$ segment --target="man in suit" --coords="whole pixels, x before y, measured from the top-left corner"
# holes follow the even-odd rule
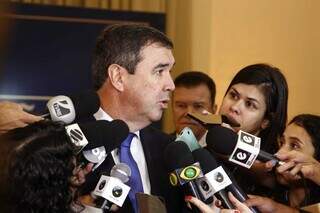
[[[175,62],[172,52],[173,46],[172,42],[161,32],[153,28],[141,25],[124,24],[108,26],[98,37],[93,60],[93,71],[94,85],[100,98],[101,106],[98,112],[94,115],[97,120],[107,120],[120,119],[124,121],[128,124],[130,132],[134,134],[130,147],[130,151],[139,171],[142,184],[142,192],[164,197],[168,212],[179,212],[179,205],[176,194],[170,185],[167,171],[164,164],[163,155],[163,151],[167,144],[173,140],[170,136],[163,133],[149,126],[152,122],[159,121],[162,116],[163,110],[167,108],[171,91],[175,88],[170,72]],[[121,148],[113,151],[107,157],[105,161],[91,174],[87,176],[87,180],[83,190],[87,193],[93,190],[99,179],[101,172],[109,173],[115,163],[122,162],[121,157]],[[134,201],[127,198],[123,207],[118,210],[122,212],[136,212]],[[108,143],[108,137],[105,142]]]
[[[206,130],[203,126],[188,117],[187,114],[189,112],[199,113],[203,113],[204,110],[208,112],[213,114],[216,112],[217,106],[215,103],[216,87],[214,81],[206,74],[202,72],[196,71],[189,71],[181,74],[182,75],[177,76],[174,82],[176,87],[173,93],[172,98],[173,119],[175,126],[175,132],[173,135],[179,134],[182,129],[186,127],[192,128],[191,129],[198,141],[201,146],[205,146]]]

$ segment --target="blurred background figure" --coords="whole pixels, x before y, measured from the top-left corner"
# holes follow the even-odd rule
[[[62,124],[49,121],[40,121],[25,127],[12,130],[1,136],[0,151],[1,156],[0,165],[0,193],[1,197],[0,202],[1,212],[73,212],[76,205],[80,209],[82,205],[77,205],[77,187],[85,181],[84,177],[86,173],[77,166],[76,155],[77,148],[70,141]]]
[[[186,113],[190,112],[203,113],[204,110],[209,112],[213,114],[216,112],[217,107],[215,103],[216,87],[214,81],[206,74],[202,72],[196,71],[191,71],[183,73],[176,78],[174,82],[176,87],[172,94],[172,98],[173,118],[175,126],[175,134],[179,134],[182,129],[187,127],[191,128],[194,134],[202,147],[206,145],[205,141],[206,129],[198,123],[188,117]]]

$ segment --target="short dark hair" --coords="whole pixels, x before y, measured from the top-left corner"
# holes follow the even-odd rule
[[[199,71],[188,71],[186,72],[185,72],[176,77],[174,81],[175,87],[183,87],[190,88],[204,84],[205,85],[206,85],[210,93],[210,95],[212,106],[214,105],[215,101],[216,91],[216,87],[215,83],[211,77],[204,73]]]
[[[269,124],[268,127],[260,131],[259,136],[262,140],[261,148],[266,151],[274,153],[276,152],[278,147],[277,142],[278,138],[281,137],[285,129],[287,120],[288,91],[288,87],[287,82],[284,76],[281,72],[279,68],[266,64],[261,63],[247,66],[240,70],[235,76],[231,82],[227,90],[226,94],[233,85],[241,83],[251,85],[256,85],[262,88],[264,94],[266,105],[266,109],[265,118],[269,120]]]
[[[313,157],[315,157],[315,159],[319,161],[320,159],[320,116],[311,114],[301,114],[296,116],[288,123],[291,124],[295,124],[301,127],[307,132],[311,139],[315,150],[315,153]]]
[[[72,212],[71,208],[71,204],[74,198],[71,188],[70,178],[72,177],[75,166],[75,156],[76,148],[69,140],[65,132],[63,124],[47,121],[40,121],[23,128],[15,129],[1,136],[0,151],[2,155],[1,165],[1,199],[8,201],[1,207],[11,212]]]
[[[137,64],[142,60],[140,53],[143,47],[155,43],[160,45],[169,49],[173,49],[173,43],[167,36],[158,30],[149,26],[134,24],[116,24],[107,27],[103,30],[97,39],[96,46],[94,52],[92,67],[94,85],[95,89],[99,89],[107,78],[107,68],[112,64],[117,64],[124,67],[129,73],[133,74]]]

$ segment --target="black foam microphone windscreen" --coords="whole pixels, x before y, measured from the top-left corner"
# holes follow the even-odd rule
[[[239,135],[230,129],[220,126],[213,126],[213,127],[209,129],[206,137],[207,149],[214,152],[225,155],[231,155],[236,147]],[[257,154],[257,159],[263,162],[268,162],[266,161],[272,160],[276,162],[277,163],[282,164],[282,162],[273,155],[264,151],[260,149],[258,155]],[[248,133],[242,132],[242,135],[248,135],[244,137],[247,137],[250,135]],[[252,152],[249,150],[243,150],[247,154]],[[254,138],[259,138],[257,137],[252,135],[249,137]],[[250,144],[254,140],[254,139],[249,142]],[[242,157],[245,154],[241,153]],[[242,140],[241,138],[240,136],[240,140]]]
[[[207,147],[210,151],[212,150],[220,154],[226,155],[230,155],[233,151],[236,145],[237,140],[238,136],[233,130],[220,126],[213,126],[208,130],[206,138]]]
[[[164,156],[165,162],[167,166],[172,173],[170,175],[170,181],[172,185],[176,185],[180,185],[185,195],[190,195],[201,199],[195,182],[193,181],[197,178],[199,173],[195,171],[199,171],[198,167],[193,165],[194,161],[192,154],[187,145],[183,142],[179,141],[175,141],[170,143],[166,148],[164,152]],[[192,208],[192,212],[198,213],[201,211],[197,207],[191,204]],[[189,178],[188,174],[192,174],[192,178]],[[187,172],[187,170],[194,171],[191,173]],[[172,179],[178,180],[172,182]],[[172,183],[176,182],[175,184]]]
[[[76,115],[76,120],[87,118],[97,112],[100,106],[100,100],[98,94],[94,91],[86,91],[75,95],[71,95],[70,98],[72,101],[75,109]]]
[[[89,143],[82,149],[84,150],[88,150],[96,148],[101,146],[105,146],[107,152],[111,151],[119,146],[125,140],[129,133],[129,129],[127,124],[124,121],[120,120],[114,120],[110,122],[109,121],[101,120],[97,120],[97,121],[85,123],[83,124],[80,123],[79,125],[82,131],[87,139]]]
[[[192,165],[194,162],[194,160],[191,152],[186,144],[182,142],[171,142],[166,148],[164,152],[164,156],[165,162],[169,170],[172,171],[176,169],[183,168],[187,166]]]

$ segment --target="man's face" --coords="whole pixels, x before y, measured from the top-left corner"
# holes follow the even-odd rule
[[[128,104],[128,110],[127,114],[131,116],[131,120],[137,122],[142,123],[147,125],[152,122],[159,121],[162,116],[163,110],[167,108],[170,97],[170,92],[174,90],[175,87],[170,72],[175,62],[173,55],[171,50],[154,43],[143,48],[140,52],[142,60],[137,65],[134,74],[126,74],[125,85],[125,98],[128,100],[124,101]]]
[[[191,128],[194,134],[198,140],[202,137],[206,130],[206,129],[196,122],[188,117],[187,114],[188,112],[201,113],[205,110],[215,114],[215,111],[212,106],[213,106],[209,89],[205,84],[201,84],[193,87],[186,87],[180,86],[176,88],[173,94],[173,117],[175,125],[176,131],[178,134],[183,128],[187,127]]]

